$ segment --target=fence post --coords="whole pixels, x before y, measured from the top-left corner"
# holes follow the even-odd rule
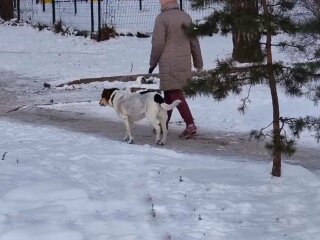
[[[52,13],[53,25],[54,25],[56,20],[55,11],[55,0],[52,0]]]
[[[91,0],[91,33],[95,32],[94,31],[94,15],[93,4],[93,0]]]
[[[77,0],[74,0],[74,4],[75,12],[75,16],[77,13]]]
[[[46,8],[45,7],[45,0],[42,0],[43,10],[44,13],[45,11]]]
[[[139,8],[141,12],[142,9],[142,0],[139,0]]]
[[[20,0],[17,0],[16,5],[17,3],[17,16],[19,22],[20,20],[20,9],[21,11],[20,6]]]
[[[98,0],[98,36],[97,38],[98,42],[101,41],[101,0]]]
[[[180,10],[183,10],[182,4],[183,2],[183,0],[180,0]]]

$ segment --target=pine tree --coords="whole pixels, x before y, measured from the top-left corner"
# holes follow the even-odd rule
[[[245,86],[249,86],[248,97],[242,100],[239,110],[243,112],[245,111],[250,94],[251,87],[260,84],[265,84],[269,86],[273,108],[273,117],[269,126],[251,132],[251,136],[258,140],[263,140],[268,137],[272,138],[266,145],[272,156],[273,160],[272,175],[281,177],[281,160],[283,154],[292,155],[295,151],[295,139],[299,137],[302,131],[306,129],[314,131],[318,142],[320,138],[320,118],[308,116],[299,119],[281,116],[278,97],[278,88],[282,87],[288,95],[298,97],[307,96],[316,103],[320,100],[320,89],[319,78],[320,64],[319,37],[319,31],[319,14],[307,19],[299,19],[296,5],[302,6],[301,1],[275,0],[191,0],[193,8],[203,8],[210,4],[216,4],[220,10],[214,11],[208,18],[186,29],[188,34],[201,36],[217,34],[225,35],[230,34],[239,34],[252,41],[243,42],[234,47],[234,51],[245,51],[247,55],[246,60],[249,64],[244,67],[239,66],[239,59],[234,57],[229,59],[218,60],[216,68],[206,72],[194,81],[185,89],[186,95],[193,96],[198,94],[209,95],[220,101],[231,93],[239,94]],[[290,53],[299,53],[300,60],[310,46],[299,37],[304,37],[308,34],[312,34],[308,39],[317,43],[309,53],[313,53],[311,58],[306,61],[299,61],[288,63],[274,60],[272,53],[272,48],[279,47],[289,53],[288,49],[294,50]],[[286,35],[290,41],[275,42],[273,37],[279,34]],[[233,10],[237,5],[247,10],[239,11]],[[250,47],[250,43],[256,44],[258,39],[258,47]],[[262,57],[259,51],[264,46],[264,51]],[[291,134],[287,133],[288,129]],[[310,2],[311,0],[303,0]]]
[[[255,19],[258,13],[257,2],[249,0],[244,0],[240,1],[234,1],[230,3],[230,7],[231,15],[237,18],[240,22],[235,21],[231,22],[231,26],[233,46],[233,51],[232,56],[234,60],[241,63],[248,62],[261,62],[263,59],[263,53],[261,48],[260,41],[261,36],[258,32],[257,26],[255,23],[250,30],[250,28],[244,30],[243,27],[237,26],[240,24],[246,26],[252,23],[251,19]],[[247,16],[243,19],[242,16]]]

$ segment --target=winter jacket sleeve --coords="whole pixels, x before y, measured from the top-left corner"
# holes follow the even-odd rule
[[[203,62],[202,55],[198,38],[196,37],[192,37],[194,38],[190,39],[191,52],[193,61],[194,67],[198,69],[200,68],[201,70],[203,67]]]
[[[155,21],[155,23],[152,36],[152,48],[150,58],[150,62],[149,64],[151,68],[155,68],[157,65],[161,56],[165,46],[166,30],[165,24],[163,20],[158,16]]]

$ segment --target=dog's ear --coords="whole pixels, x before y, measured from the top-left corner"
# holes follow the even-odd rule
[[[102,93],[101,98],[106,98],[104,99],[109,100],[111,96],[114,91],[119,90],[118,88],[112,88],[110,89],[104,89]]]
[[[107,99],[109,94],[109,90],[111,89],[103,89],[101,96],[101,98],[103,98]]]
[[[111,88],[113,89],[109,89],[111,90],[111,94],[115,91],[120,89],[116,88]]]

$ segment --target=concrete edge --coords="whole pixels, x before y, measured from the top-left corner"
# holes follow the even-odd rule
[[[57,85],[56,87],[62,87],[68,85],[87,84],[94,82],[103,82],[107,81],[111,82],[116,81],[120,81],[124,82],[135,81],[137,77],[141,76],[146,78],[153,77],[159,77],[159,74],[133,74],[135,75],[131,75],[113,76],[108,77],[90,78],[85,78],[68,82],[66,83]]]

